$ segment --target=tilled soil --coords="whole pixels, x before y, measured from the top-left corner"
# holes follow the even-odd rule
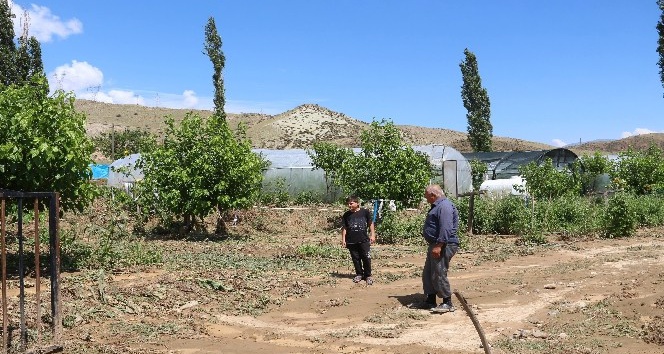
[[[410,310],[407,305],[423,298],[419,273],[425,256],[419,252],[396,252],[397,245],[374,245],[374,286],[351,282],[350,259],[322,272],[313,272],[309,277],[281,275],[279,279],[259,279],[266,287],[239,297],[234,308],[222,305],[226,298],[241,288],[205,280],[214,277],[211,273],[201,274],[195,269],[174,272],[157,267],[127,274],[101,275],[103,282],[66,273],[64,296],[66,303],[65,352],[100,353],[484,353],[479,336],[470,318],[456,300],[456,312],[435,315],[426,310]],[[450,275],[451,285],[465,296],[489,341],[493,353],[664,353],[664,266],[664,239],[651,230],[629,239],[597,240],[553,244],[535,251],[492,258],[484,252],[461,252],[454,257]],[[278,303],[271,303],[254,314],[238,313],[237,308],[250,304],[260,307],[257,294],[271,291],[270,282],[289,282],[291,289]],[[215,246],[174,240],[166,247],[187,248],[188,252],[215,252]],[[513,244],[516,239],[495,237],[490,242]],[[219,291],[205,291],[201,284]]]

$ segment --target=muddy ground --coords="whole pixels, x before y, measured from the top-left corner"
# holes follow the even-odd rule
[[[327,211],[321,215],[288,212],[279,217],[290,219],[274,225],[252,226],[250,235],[222,238],[156,239],[146,241],[163,252],[164,262],[153,266],[107,271],[91,269],[63,273],[64,333],[61,343],[67,353],[472,353],[484,353],[477,330],[456,298],[456,312],[439,315],[407,308],[408,304],[423,298],[420,277],[425,248],[418,241],[400,245],[377,244],[372,248],[375,284],[352,283],[352,267],[346,251],[340,248],[334,222],[336,211]],[[639,231],[636,237],[621,239],[591,239],[565,242],[551,236],[545,246],[523,246],[515,236],[472,236],[468,247],[453,258],[450,274],[451,286],[464,295],[483,330],[493,353],[664,353],[664,229]],[[48,328],[43,328],[41,341],[46,345]],[[237,235],[246,233],[239,227]]]

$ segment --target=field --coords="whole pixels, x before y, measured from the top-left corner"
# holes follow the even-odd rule
[[[338,220],[341,210],[330,206],[299,209],[256,209],[241,213],[235,225],[228,218],[229,236],[220,237],[200,230],[186,237],[166,233],[142,237],[133,235],[121,215],[100,205],[84,215],[64,217],[61,228],[64,235],[81,237],[90,245],[109,238],[117,245],[132,243],[135,258],[160,253],[162,262],[148,266],[117,265],[108,270],[93,267],[63,272],[64,344],[66,353],[457,353],[483,353],[478,334],[457,300],[457,312],[434,316],[427,311],[408,309],[406,305],[422,298],[420,275],[425,249],[418,237],[395,246],[379,243],[372,248],[375,285],[353,284],[350,257],[339,245]],[[487,336],[493,353],[664,353],[664,229],[640,230],[635,237],[624,239],[596,239],[562,241],[551,235],[547,246],[525,246],[514,236],[470,236],[468,247],[453,258],[450,275],[452,286],[466,297]],[[96,231],[94,225],[108,222],[118,228],[111,232]],[[214,229],[211,220],[204,227]],[[121,256],[110,251],[108,257]]]

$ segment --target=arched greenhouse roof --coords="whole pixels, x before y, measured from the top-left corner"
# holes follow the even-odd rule
[[[488,168],[488,179],[505,179],[520,175],[518,170],[520,166],[533,162],[539,165],[547,159],[551,159],[554,167],[560,170],[565,168],[579,158],[572,150],[564,148],[555,148],[557,149],[545,150],[523,151],[495,152],[484,152],[462,153],[468,161],[473,160],[478,160],[486,163]]]
[[[440,184],[450,193],[454,196],[472,191],[472,175],[470,165],[465,157],[457,150],[450,146],[436,145],[421,145],[417,146],[411,146],[414,150],[425,154],[429,157],[434,173],[438,178],[433,181]],[[262,149],[251,149],[256,153],[260,153],[266,160],[270,162],[267,173],[272,175],[272,171],[283,169],[307,169],[313,171],[310,173],[321,176],[317,177],[322,179],[323,171],[319,170],[314,171],[311,159],[305,149],[288,149],[284,150]],[[353,148],[352,151],[357,154],[362,151],[360,148]]]

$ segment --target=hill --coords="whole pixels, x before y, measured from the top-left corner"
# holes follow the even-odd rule
[[[617,140],[609,140],[593,141],[576,145],[570,149],[576,152],[576,150],[589,151],[601,151],[616,154],[630,148],[641,151],[648,149],[652,144],[664,150],[664,133],[652,133],[650,134],[646,134],[629,137]]]
[[[271,115],[255,113],[227,114],[227,118],[232,127],[236,127],[241,123],[246,125],[247,135],[255,148],[286,149],[311,147],[315,141],[326,141],[348,147],[358,147],[361,131],[367,127],[369,123],[364,122],[315,104],[303,104],[288,111],[275,115]],[[187,113],[192,112],[206,118],[213,112],[206,110],[176,109],[148,107],[128,104],[110,104],[86,100],[76,100],[75,105],[78,111],[86,114],[88,123],[87,130],[89,135],[93,136],[114,129],[121,131],[126,128],[146,130],[161,135],[165,126],[163,117],[170,116],[177,122],[181,121]],[[450,146],[462,152],[471,151],[465,132],[461,132],[442,128],[430,128],[408,125],[396,125],[402,131],[405,142],[415,145],[436,144]],[[578,154],[586,154],[598,151],[605,153],[617,153],[631,147],[639,150],[646,149],[652,142],[664,149],[664,133],[628,137],[624,139],[596,141],[576,145],[569,148]],[[495,151],[521,151],[547,149],[553,149],[555,146],[514,138],[493,136],[493,146]]]

